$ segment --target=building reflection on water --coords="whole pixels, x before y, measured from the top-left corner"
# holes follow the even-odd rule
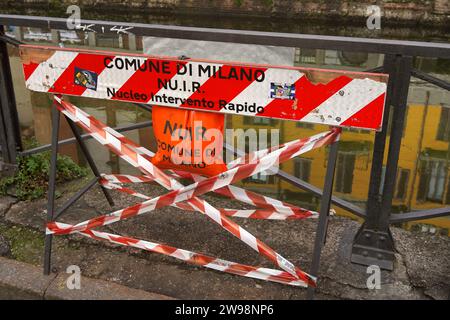
[[[450,204],[450,177],[449,172],[450,150],[450,93],[413,78],[409,93],[407,115],[403,135],[392,210],[394,213],[441,207]],[[340,144],[334,191],[335,195],[365,207],[368,191],[374,137],[374,133],[361,130],[344,130]],[[10,56],[23,140],[36,139],[39,144],[49,144],[51,131],[50,96],[25,90],[17,49],[11,49]],[[383,60],[383,55],[332,51],[328,50],[306,50],[296,49],[295,65],[358,70],[363,70],[379,66]],[[82,98],[70,97],[71,101],[112,127],[125,125],[148,120],[152,115],[131,104]],[[279,129],[281,142],[312,135],[328,129],[324,126],[289,121],[235,116],[227,116],[227,128],[240,128]],[[318,209],[319,199],[274,176],[258,176],[247,178],[241,185],[313,209]],[[328,150],[322,148],[282,164],[281,169],[319,187],[323,185]],[[142,50],[142,38],[119,35],[115,37],[85,36],[81,33],[65,33],[66,45],[88,45],[92,47]],[[88,145],[102,172],[135,173],[135,169],[104,148],[100,148],[95,141],[89,140]],[[405,223],[403,228],[450,235],[450,216],[432,219]],[[450,80],[450,60],[424,59],[415,60],[415,67],[442,78]],[[126,135],[145,147],[155,150],[151,127],[125,133]],[[36,29],[27,31],[11,29],[10,34],[29,41],[49,41],[51,33]],[[85,161],[75,144],[61,146],[61,152],[68,155],[82,165]],[[61,139],[71,137],[70,129],[65,121],[61,121]],[[350,213],[336,207],[337,214],[357,218]],[[58,40],[63,41],[60,34]]]

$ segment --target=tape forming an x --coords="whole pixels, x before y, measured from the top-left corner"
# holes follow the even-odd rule
[[[340,129],[333,129],[307,138],[295,140],[278,146],[248,154],[229,163],[226,171],[216,176],[206,178],[195,174],[178,171],[170,171],[166,173],[151,163],[152,152],[130,140],[59,96],[54,96],[54,102],[59,111],[89,133],[93,138],[142,172],[143,176],[115,175],[102,175],[100,182],[104,187],[122,192],[144,199],[143,202],[72,225],[55,221],[47,223],[46,234],[69,234],[76,233],[92,238],[163,254],[194,264],[224,272],[296,286],[316,286],[316,278],[303,271],[228,217],[264,219],[293,219],[314,218],[318,216],[316,212],[300,208],[275,199],[242,189],[231,184],[258,173],[268,170],[274,166],[314,149],[331,144],[339,139]],[[173,247],[163,244],[116,235],[93,229],[152,211],[166,206],[172,206],[188,211],[199,211],[283,270],[250,266],[228,261],[198,253]],[[260,208],[251,210],[219,209],[215,208],[199,196],[212,191]],[[166,194],[152,198],[123,186],[122,183],[144,183],[154,181],[170,191]],[[177,178],[189,178],[194,182],[186,186],[177,181]]]

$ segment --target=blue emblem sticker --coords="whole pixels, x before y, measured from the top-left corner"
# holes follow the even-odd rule
[[[76,67],[75,66],[74,83],[77,85],[96,91],[97,87],[97,83],[98,75],[94,72]]]
[[[294,100],[295,98],[295,85],[293,84],[284,84],[274,83],[272,82],[271,84],[270,97],[276,99],[285,99]]]

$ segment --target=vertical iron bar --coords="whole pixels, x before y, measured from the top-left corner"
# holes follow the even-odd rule
[[[60,115],[58,111],[54,102],[52,105],[52,144],[50,165],[49,184],[48,196],[47,213],[47,223],[53,220],[54,203],[56,183],[57,160],[58,148],[58,139],[59,135]],[[49,276],[51,269],[51,257],[52,241],[53,235],[49,234],[45,235],[44,270],[44,274]]]
[[[11,71],[11,67],[9,61],[9,57],[6,43],[0,40],[1,67],[0,76],[1,74],[2,90],[1,94],[5,100],[6,104],[2,102],[2,110],[5,121],[4,123],[8,137],[8,143],[10,150],[13,163],[15,163],[17,149],[22,151],[22,146],[18,116],[15,96]],[[3,35],[5,31],[4,26],[0,25],[0,35]]]
[[[389,229],[391,208],[396,179],[396,175],[406,111],[406,106],[412,66],[412,57],[399,55],[394,57],[388,55],[385,64],[390,74],[385,118],[383,122],[383,133],[377,134],[374,149],[374,160],[372,166],[366,221],[357,232],[353,242],[351,262],[367,265],[376,265],[384,269],[393,270],[394,254],[395,248],[393,239]],[[393,106],[392,125],[389,143],[389,149],[384,182],[381,196],[379,191],[381,184],[382,168],[387,130],[387,122],[391,105]]]
[[[10,93],[11,83],[8,83],[9,79],[6,73],[10,73],[8,52],[6,43],[0,40],[0,96],[1,118],[1,136],[3,162],[10,164],[16,164],[16,151],[15,134],[11,127],[12,121],[10,111],[10,104],[12,104]],[[4,34],[4,27],[0,24],[0,35]]]
[[[92,171],[97,178],[101,178],[100,172],[99,171],[88,149],[79,132],[78,133],[78,129],[74,123],[66,116],[66,119],[84,155]],[[114,202],[111,196],[107,190],[102,185],[101,187],[103,192],[108,202],[111,206],[114,206]]]
[[[322,198],[321,199],[320,211],[313,252],[313,256],[310,274],[314,276],[318,275],[320,263],[320,259],[322,248],[325,242],[328,224],[329,213],[330,209],[333,185],[338,152],[338,140],[330,146],[330,150],[328,158],[327,168],[324,185]],[[312,287],[308,287],[307,296],[308,299],[313,299],[315,289]]]
[[[390,107],[393,100],[393,95],[395,95],[394,87],[396,71],[395,65],[396,57],[392,55],[386,55],[384,62],[384,72],[389,74],[388,86],[387,87],[388,91],[387,93],[383,118],[382,127],[382,131],[375,134],[374,146],[369,186],[365,225],[369,228],[375,228],[378,214],[381,204],[381,200],[380,189],[382,181],[382,172],[388,125],[391,107]]]
[[[396,92],[393,116],[392,126],[389,144],[389,148],[387,161],[385,178],[382,195],[381,212],[380,210],[377,229],[383,231],[388,230],[392,204],[393,195],[396,181],[398,163],[405,120],[407,106],[407,102],[413,59],[409,56],[401,56],[397,64],[398,66],[398,74],[396,78]]]
[[[13,163],[11,160],[11,156],[9,150],[7,139],[7,134],[5,126],[4,116],[2,111],[3,107],[3,102],[0,96],[0,141],[2,160],[5,163],[9,164]],[[0,85],[4,84],[3,83],[0,78]],[[3,168],[1,168],[2,170],[3,172]]]

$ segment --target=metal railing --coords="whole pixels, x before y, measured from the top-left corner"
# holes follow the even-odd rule
[[[403,129],[404,125],[408,93],[411,77],[418,78],[446,90],[450,90],[450,83],[413,68],[413,57],[429,57],[450,59],[450,44],[439,43],[360,38],[235,30],[115,22],[88,20],[82,20],[80,26],[89,32],[107,33],[115,33],[118,25],[135,35],[210,41],[316,49],[322,49],[376,53],[385,54],[384,65],[367,71],[389,73],[389,79],[385,113],[381,132],[376,132],[373,152],[367,206],[365,210],[343,199],[333,196],[332,203],[364,219],[363,223],[354,239],[351,258],[353,262],[367,265],[376,264],[385,269],[393,269],[394,253],[394,242],[389,229],[390,224],[450,215],[450,207],[446,207],[391,215],[391,211]],[[17,46],[20,42],[5,35],[3,25],[68,30],[65,18],[36,17],[15,15],[0,15],[0,41],[1,75],[0,84],[1,102],[0,141],[4,169],[15,163],[16,156],[24,156],[49,149],[50,145],[41,146],[30,150],[22,151],[19,126],[6,44]],[[280,170],[276,175],[297,187],[310,192],[316,196],[322,196],[322,190],[284,171]],[[393,120],[390,132],[385,178],[382,183],[383,160],[388,132],[388,121],[392,105]],[[122,132],[150,125],[150,121],[119,128]],[[60,144],[73,143],[75,138],[60,141]],[[83,135],[82,139],[87,139],[89,135]]]

